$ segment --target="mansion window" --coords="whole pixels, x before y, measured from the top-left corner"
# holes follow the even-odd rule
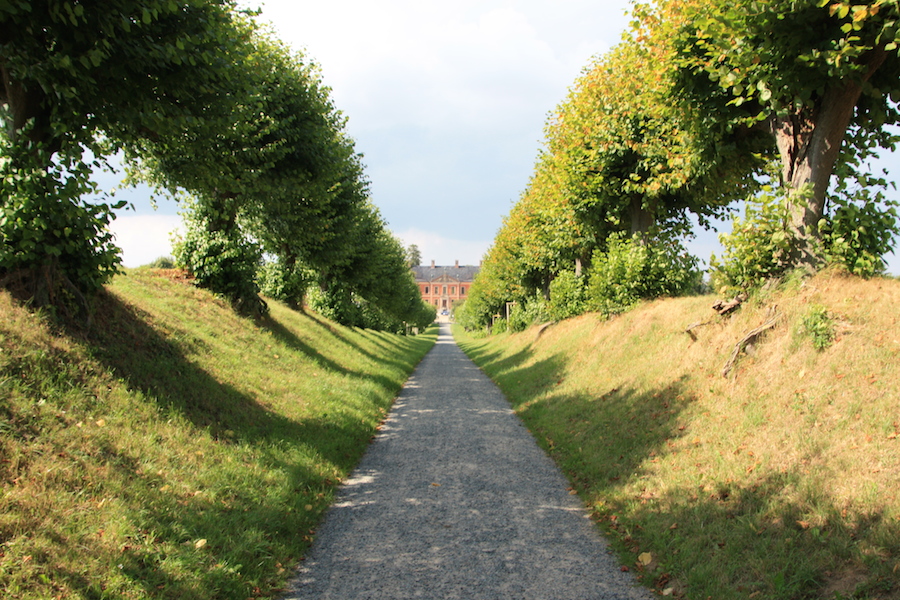
[[[461,295],[465,295],[466,291],[466,288],[463,286],[461,286],[460,289],[460,293]]]
[[[454,285],[452,288],[451,286],[450,292],[451,294],[455,294],[456,293],[456,289]]]
[[[426,286],[424,288],[424,293],[427,294],[429,293],[429,288],[430,287]]]

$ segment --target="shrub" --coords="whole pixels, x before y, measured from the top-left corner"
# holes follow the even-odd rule
[[[350,293],[340,289],[324,289],[316,285],[308,291],[307,301],[310,308],[328,319],[349,327],[362,327],[362,314],[357,305],[353,303]]]
[[[782,276],[791,266],[790,256],[792,240],[790,225],[789,206],[791,199],[767,186],[761,195],[748,201],[744,219],[735,218],[732,233],[719,235],[724,251],[721,263],[714,255],[711,259],[710,274],[714,289],[756,287],[771,279]],[[829,211],[819,223],[820,240],[816,253],[827,263],[841,265],[856,276],[868,277],[882,273],[886,266],[883,256],[892,250],[895,238],[900,230],[897,212],[897,202],[886,199],[874,183],[872,187],[849,191],[842,188],[829,197]],[[799,191],[796,195],[804,195],[807,191]]]
[[[550,299],[548,309],[552,319],[561,320],[581,314],[586,310],[585,300],[586,294],[584,278],[569,271],[565,271],[558,274],[549,287]]]
[[[697,292],[701,279],[696,259],[690,255],[678,241],[665,236],[643,240],[638,236],[628,238],[621,232],[608,237],[606,251],[598,250],[594,252],[587,293],[587,308],[608,315],[623,312],[641,300],[665,296],[676,296]]]
[[[820,224],[820,231],[824,248],[825,257],[828,262],[842,265],[853,274],[867,278],[884,272],[887,264],[882,257],[893,249],[893,242],[898,232],[897,202],[882,199],[878,202],[866,202],[860,205],[843,198],[831,198],[833,213]]]
[[[302,309],[307,288],[315,280],[315,273],[301,265],[295,264],[293,268],[288,268],[281,260],[270,260],[262,264],[257,271],[257,281],[261,293],[271,298],[284,302],[293,308]]]
[[[498,335],[507,332],[508,328],[508,324],[506,319],[499,318],[495,320],[491,328],[491,335]]]
[[[419,310],[417,311],[415,321],[413,324],[421,331],[423,331],[436,320],[437,312],[436,307],[427,302],[420,300]]]
[[[821,351],[827,348],[834,342],[836,335],[834,321],[823,306],[813,305],[808,312],[803,318],[800,325],[800,331],[811,339],[813,345],[817,350]]]
[[[191,272],[199,285],[227,298],[238,312],[253,316],[265,314],[266,304],[258,297],[259,289],[256,282],[256,272],[263,258],[259,246],[248,240],[237,226],[227,230],[209,231],[207,220],[200,211],[195,211],[185,217],[186,233],[173,245],[176,262]]]
[[[766,281],[784,273],[788,263],[787,258],[790,252],[789,216],[787,204],[779,193],[774,193],[770,187],[765,187],[763,194],[748,200],[744,218],[734,217],[732,233],[719,235],[719,239],[724,249],[721,263],[714,254],[710,261],[710,276],[713,289],[732,288],[744,289],[761,285]]]
[[[49,151],[37,144],[23,143],[13,144],[7,136],[0,135],[0,281],[22,299],[32,302],[37,306],[56,306],[69,316],[81,311],[90,322],[88,306],[85,296],[95,293],[119,271],[120,252],[108,227],[115,216],[114,209],[124,208],[124,201],[113,204],[93,203],[82,199],[86,194],[98,192],[91,178],[91,166],[82,160],[82,148],[77,145],[64,145],[51,160]]]
[[[513,333],[523,331],[533,324],[550,321],[551,318],[546,301],[539,292],[526,301],[517,303],[511,308],[508,325],[508,329]]]
[[[145,266],[146,268],[159,269],[174,269],[176,266],[175,259],[171,257],[166,256],[162,256],[155,259],[146,265]]]

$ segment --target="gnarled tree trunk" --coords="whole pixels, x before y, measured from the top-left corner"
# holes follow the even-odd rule
[[[782,163],[781,182],[791,193],[791,226],[794,242],[790,260],[792,266],[815,268],[819,261],[815,251],[819,236],[818,223],[823,217],[827,190],[843,141],[863,89],[863,85],[886,59],[886,52],[882,49],[871,52],[866,61],[867,71],[860,80],[843,80],[828,88],[814,107],[786,116],[772,116],[766,124],[775,139]]]

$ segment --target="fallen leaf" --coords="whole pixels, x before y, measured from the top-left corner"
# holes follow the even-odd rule
[[[648,565],[653,561],[651,552],[643,552],[638,557],[638,561],[644,566]]]
[[[107,424],[106,423],[104,419],[101,419],[96,421],[96,425],[99,427],[103,427]]]
[[[431,485],[435,487],[439,487],[442,485],[438,483],[432,483]]]
[[[665,589],[662,592],[662,596],[672,596],[674,593],[674,588],[670,587]]]
[[[205,539],[198,539],[198,540],[194,542],[194,546],[196,549],[200,549],[206,546],[207,544],[207,540]]]

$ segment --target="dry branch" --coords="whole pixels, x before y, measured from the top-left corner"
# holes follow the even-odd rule
[[[751,331],[735,345],[730,358],[723,368],[722,376],[727,377],[734,365],[741,351],[761,334],[767,330],[775,326],[778,320],[780,315],[776,314],[772,314],[772,316],[764,323]]]
[[[747,294],[742,292],[730,301],[718,300],[710,307],[721,315],[725,315],[733,311],[741,305],[747,298]]]
[[[691,337],[693,341],[697,341],[697,337],[692,331],[693,329],[708,325],[714,322],[714,320],[705,321],[694,323],[688,326],[684,331],[686,333]]]

